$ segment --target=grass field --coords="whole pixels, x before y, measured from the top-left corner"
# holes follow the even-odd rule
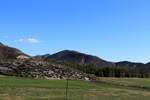
[[[123,84],[136,85],[142,86],[146,86],[150,87],[150,79],[145,79],[139,78],[141,79],[137,78],[112,78],[100,77],[100,80],[104,82],[118,83]]]
[[[56,80],[36,79],[22,78],[16,77],[0,76],[0,100],[65,100],[65,94],[66,80]],[[77,81],[69,80],[69,87],[68,96],[69,100],[150,100],[150,90],[144,89],[135,88],[118,86],[113,85],[103,84],[102,83],[96,84],[89,82],[81,81]]]

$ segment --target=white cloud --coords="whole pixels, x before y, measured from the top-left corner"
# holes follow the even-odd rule
[[[30,39],[21,39],[15,40],[15,42],[19,42],[32,43],[38,43],[42,42],[33,38],[28,38]]]
[[[35,39],[30,38],[28,39],[23,40],[27,43],[40,43],[40,41]]]

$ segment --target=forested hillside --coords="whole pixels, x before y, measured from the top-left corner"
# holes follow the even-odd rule
[[[90,66],[85,66],[74,64],[72,64],[64,62],[50,61],[56,64],[58,64],[68,66],[72,68],[77,69],[85,73],[92,74],[94,74],[99,77],[121,77],[119,78],[123,77],[121,78],[125,77],[129,77],[130,79],[130,77],[145,78],[149,78],[149,73],[137,71],[124,69],[122,68],[118,68],[102,67],[91,66],[89,65]]]

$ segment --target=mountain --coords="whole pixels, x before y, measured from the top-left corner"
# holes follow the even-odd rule
[[[39,55],[34,57],[37,58],[49,60],[52,60],[61,61],[73,64],[86,65],[90,65],[100,67],[113,67],[122,68],[130,70],[131,68],[131,70],[140,71],[149,72],[150,74],[150,63],[145,64],[141,63],[137,63],[126,61],[118,62],[114,63],[106,61],[96,56],[89,55],[75,51],[67,50],[63,50],[65,51],[61,51],[52,55],[48,54],[44,55]],[[5,58],[7,59],[14,58],[23,59],[31,57],[21,51],[15,48],[11,47],[9,47],[5,45],[0,42],[0,61]]]
[[[145,64],[141,63],[130,62],[128,61],[116,62],[114,63],[106,61],[96,56],[89,55],[75,51],[67,50],[63,50],[65,51],[61,51],[52,55],[44,57],[43,58],[47,60],[52,60],[61,61],[73,64],[86,65],[90,65],[100,67],[108,67],[123,68],[128,70],[132,70],[139,71],[148,72],[149,74],[150,70],[150,63]]]
[[[82,65],[89,65],[101,67],[112,67],[115,65],[113,63],[109,62],[108,62],[97,57],[96,56],[88,55],[80,53],[78,54],[74,54],[68,55],[61,57],[58,59],[56,60],[61,61],[77,64]]]
[[[74,54],[79,54],[79,52],[75,51],[67,50],[63,50],[65,51],[61,51],[50,56],[45,59],[48,60],[56,60],[64,56]]]
[[[108,62],[99,58],[95,56],[89,55],[75,51],[67,50],[63,50],[65,51],[61,51],[52,55],[51,55],[44,59],[49,60],[54,60],[66,62],[75,64],[84,65],[91,65],[101,67],[107,67],[105,66],[110,67],[112,67],[116,64],[109,62]]]
[[[50,54],[35,56],[38,58],[43,58],[41,59],[26,59],[30,57],[21,51],[15,48],[10,47],[3,45],[5,44],[0,43],[0,75],[16,76],[21,77],[35,78],[50,79],[68,79],[66,78],[77,80],[87,80],[87,81],[95,79],[95,76],[93,75],[89,75],[78,70],[76,70],[72,68],[61,65],[55,64],[54,63],[42,60],[50,56]],[[16,59],[10,59],[12,58],[18,58]],[[5,58],[8,60],[3,60]],[[61,56],[60,54],[58,57]]]
[[[15,48],[10,47],[6,46],[0,42],[0,58],[16,58],[18,57],[29,56],[27,55],[21,51]]]
[[[119,62],[115,63],[115,66],[119,68],[125,68],[123,69],[133,70],[146,72],[150,73],[150,63],[145,64],[141,63],[138,63],[126,61],[121,61],[123,62]]]
[[[43,55],[38,55],[33,57],[40,59],[45,59],[49,57],[50,56],[52,56],[50,54],[47,54]]]
[[[143,67],[146,65],[142,63],[136,63],[127,61],[123,61],[121,62],[116,63],[116,67],[126,68],[127,69],[131,69]]]

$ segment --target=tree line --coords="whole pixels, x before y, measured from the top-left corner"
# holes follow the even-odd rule
[[[124,78],[126,77],[131,78],[135,77],[133,78],[149,78],[149,73],[144,72],[140,72],[132,70],[128,70],[120,68],[116,68],[104,67],[98,67],[90,65],[86,66],[79,65],[75,64],[72,64],[64,62],[50,61],[53,63],[62,65],[70,67],[74,69],[76,69],[82,71],[84,73],[90,74],[94,74],[99,77],[112,77]]]

